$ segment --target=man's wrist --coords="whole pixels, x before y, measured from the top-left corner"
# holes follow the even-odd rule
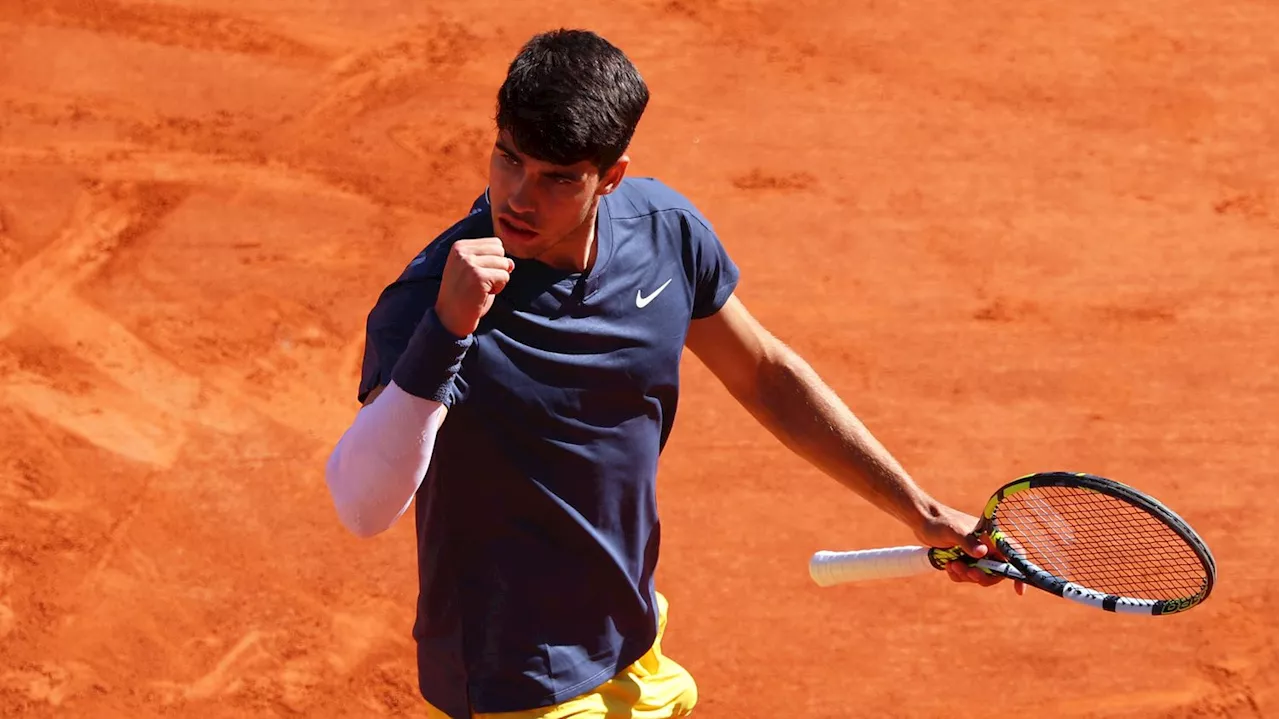
[[[473,335],[459,336],[443,325],[433,307],[426,312],[416,328],[405,350],[393,368],[391,378],[405,392],[418,397],[447,404],[456,377],[466,353],[474,342]]]
[[[440,306],[432,307],[430,312],[434,314],[442,329],[446,332],[456,341],[461,340],[468,336],[468,332],[458,330],[457,325],[447,311],[443,313]]]
[[[905,501],[899,505],[898,519],[913,532],[918,534],[932,525],[943,513],[943,505],[922,490],[917,487],[912,487],[906,490]]]

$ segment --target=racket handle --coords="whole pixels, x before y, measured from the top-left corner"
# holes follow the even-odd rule
[[[918,546],[902,546],[888,548],[841,552],[819,551],[813,555],[809,564],[810,576],[817,585],[825,587],[850,582],[911,576],[936,570],[930,560],[930,548]]]

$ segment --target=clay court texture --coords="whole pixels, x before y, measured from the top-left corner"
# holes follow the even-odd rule
[[[367,541],[341,529],[324,486],[324,459],[353,416],[365,316],[383,286],[484,189],[495,92],[509,60],[532,33],[558,26],[590,27],[620,45],[640,67],[654,95],[632,148],[632,174],[662,177],[705,211],[744,274],[739,297],[811,362],[917,478],[943,501],[976,513],[995,486],[1031,471],[1072,470],[1104,474],[1155,494],[1199,530],[1217,557],[1220,582],[1206,605],[1161,618],[1108,615],[1040,593],[953,585],[942,575],[820,589],[806,575],[811,552],[912,543],[911,533],[788,452],[747,415],[692,355],[684,361],[682,406],[658,481],[664,541],[658,581],[673,610],[664,647],[699,680],[701,717],[1276,717],[1277,709],[1277,8],[1266,2],[884,3],[659,0],[621,3],[165,1],[2,0],[0,21],[0,717],[420,717],[411,633],[416,592],[412,518]]]

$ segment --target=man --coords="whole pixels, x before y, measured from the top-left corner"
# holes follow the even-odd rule
[[[978,519],[932,500],[799,357],[758,324],[734,293],[740,274],[706,219],[686,199],[654,179],[626,179],[628,145],[650,97],[645,83],[623,52],[591,32],[557,31],[535,36],[515,58],[499,91],[488,187],[467,216],[427,246],[382,294],[369,316],[359,411],[327,462],[327,482],[344,525],[364,537],[389,528],[416,497],[420,595],[415,624],[420,686],[431,716],[583,717],[686,716],[697,693],[690,674],[660,651],[667,603],[654,588],[660,530],[655,498],[657,460],[674,424],[681,353],[690,348],[751,414],[792,450],[911,528],[922,542],[982,556],[987,549],[969,536]],[[953,562],[952,579],[991,585],[998,580]]]

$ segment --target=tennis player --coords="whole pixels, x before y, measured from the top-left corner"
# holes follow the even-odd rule
[[[694,679],[660,649],[668,605],[653,585],[661,538],[655,495],[657,461],[676,419],[681,355],[689,347],[751,415],[794,452],[908,527],[923,544],[964,548],[976,558],[988,551],[970,535],[978,519],[937,502],[919,486],[800,357],[758,323],[734,293],[740,273],[706,217],[682,195],[656,179],[627,178],[628,145],[650,98],[646,84],[624,53],[594,32],[558,30],[534,36],[515,57],[497,96],[496,130],[487,187],[463,218],[429,244],[382,293],[369,314],[359,399],[363,405],[327,461],[326,482],[343,526],[365,538],[390,528],[415,499],[420,591],[415,625],[420,689],[431,717],[599,718],[688,716],[697,699]],[[987,585],[1000,581],[953,562],[952,579]]]

